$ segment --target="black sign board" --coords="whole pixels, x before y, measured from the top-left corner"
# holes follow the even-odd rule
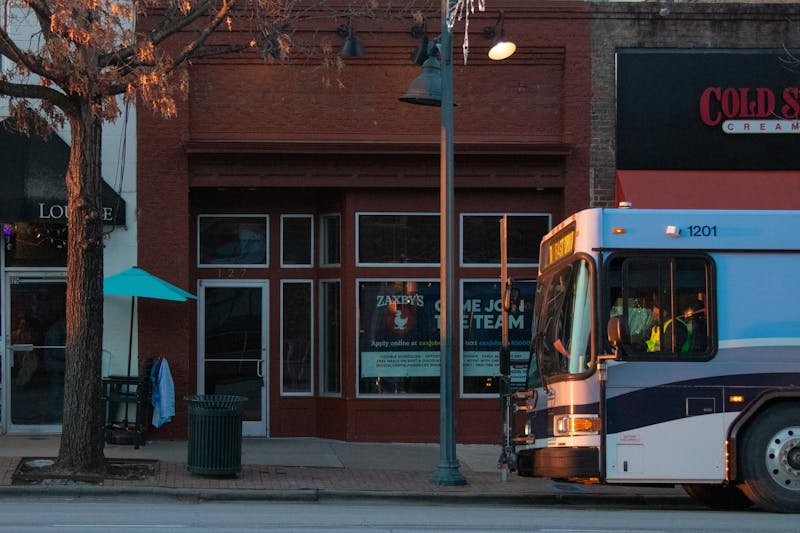
[[[56,135],[51,135],[47,140],[34,135],[28,136],[11,131],[0,121],[0,160],[3,164],[0,168],[0,222],[33,222],[66,223],[68,215],[66,206],[67,198],[65,177],[69,161],[70,150],[68,145]],[[104,223],[110,225],[125,225],[125,201],[104,181],[102,185],[102,215]]]
[[[800,170],[797,146],[800,141],[800,72],[789,64],[790,52],[780,49],[618,49],[617,54],[617,168],[623,170]]]

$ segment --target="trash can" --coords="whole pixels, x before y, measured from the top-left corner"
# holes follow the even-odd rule
[[[192,474],[222,476],[233,476],[241,472],[242,422],[243,409],[246,398],[241,396],[227,395],[197,395],[185,397],[189,404],[188,445],[188,469]]]

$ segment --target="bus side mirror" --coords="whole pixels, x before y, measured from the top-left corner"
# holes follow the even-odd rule
[[[514,314],[518,313],[521,297],[519,288],[512,285],[512,280],[508,279],[506,285],[503,289],[502,302],[503,309],[507,312]]]
[[[630,337],[627,326],[627,322],[623,316],[616,316],[609,319],[607,330],[608,339],[615,351],[615,354],[618,358],[622,351],[622,345],[631,343]]]
[[[499,354],[499,360],[500,374],[503,376],[510,376],[510,348],[507,346],[501,346]]]

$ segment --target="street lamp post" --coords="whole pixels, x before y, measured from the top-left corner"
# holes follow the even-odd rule
[[[452,29],[448,22],[458,0],[441,0],[441,33],[439,39],[439,61],[429,56],[423,64],[423,73],[413,81],[406,94],[401,97],[401,101],[422,105],[441,107],[440,190],[440,422],[440,459],[431,481],[438,485],[461,485],[467,483],[459,470],[459,464],[456,456],[453,369],[453,340],[455,336],[458,312],[455,303],[454,191],[453,90],[453,60]],[[517,46],[504,39],[500,39],[506,46],[503,53],[496,53],[494,46],[488,57],[494,60],[502,60],[512,55]],[[501,14],[500,23],[500,37],[504,36]],[[440,70],[439,76],[435,75],[436,70]]]
[[[441,119],[440,192],[440,459],[431,481],[435,484],[449,486],[467,484],[460,471],[456,453],[453,372],[453,343],[457,312],[455,304],[454,230],[454,158],[453,123],[453,61],[452,30],[448,24],[449,12],[454,0],[442,0],[441,51]]]
[[[442,26],[438,42],[438,57],[427,57],[422,65],[423,73],[413,81],[408,91],[399,99],[405,102],[430,106],[439,106],[441,115],[440,152],[440,354],[440,460],[432,479],[433,483],[439,485],[461,485],[467,483],[459,470],[459,464],[456,456],[453,369],[453,341],[455,337],[458,311],[455,302],[454,185],[453,94],[453,60],[452,29],[449,23],[450,13],[456,6],[458,0],[442,0],[441,9]],[[489,56],[493,59],[504,59],[514,52],[510,47],[505,54]]]
[[[440,460],[431,480],[434,484],[452,486],[467,483],[459,470],[459,464],[456,456],[453,371],[453,342],[456,323],[454,251],[454,174],[452,31],[448,24],[449,11],[455,0],[442,0],[442,26],[438,47],[439,61],[432,57],[428,58],[423,65],[423,74],[413,82],[409,90],[400,100],[405,102],[430,106],[440,106],[441,119],[440,148],[440,375]]]

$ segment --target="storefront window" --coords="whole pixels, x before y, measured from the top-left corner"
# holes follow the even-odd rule
[[[341,393],[341,322],[340,291],[341,283],[337,280],[325,280],[320,283],[321,312],[320,331],[320,351],[322,394],[337,395]]]
[[[255,266],[264,267],[268,265],[268,217],[255,215],[227,215],[223,216],[201,215],[198,218],[198,266]]]
[[[461,261],[463,265],[496,266],[500,264],[500,222],[503,214],[462,214],[461,219],[461,244],[462,254]],[[539,244],[542,238],[550,230],[551,220],[550,214],[508,214],[507,241],[508,264],[534,266],[538,264]]]
[[[389,214],[357,213],[357,263],[361,265],[380,264],[397,264],[405,266],[438,264],[440,258],[439,243],[439,214]]]
[[[500,375],[499,362],[499,352],[501,344],[501,285],[499,281],[462,281],[462,390],[464,394],[497,394],[499,391],[496,377]],[[509,343],[511,358],[511,380],[512,386],[524,387],[529,353],[536,282],[531,281],[513,283],[514,289],[519,291],[519,298],[512,299],[512,307],[508,314]]]
[[[312,347],[312,282],[304,281],[283,281],[281,287],[281,341],[282,393],[287,394],[299,394],[306,395],[312,393],[312,365],[311,361]]]
[[[440,358],[439,309],[440,289],[438,281],[415,280],[411,281],[362,281],[358,283],[359,317],[359,379],[358,394],[365,395],[434,394],[439,393]]]
[[[333,215],[323,215],[321,218],[321,234],[320,263],[324,266],[337,266],[341,263],[340,254],[340,223],[341,217],[337,214]]]
[[[313,215],[281,215],[281,266],[286,267],[310,267],[313,263]]]
[[[68,231],[66,224],[16,223],[14,224],[3,224],[3,242],[5,249],[5,259],[7,267],[66,267],[67,257],[67,239]]]

